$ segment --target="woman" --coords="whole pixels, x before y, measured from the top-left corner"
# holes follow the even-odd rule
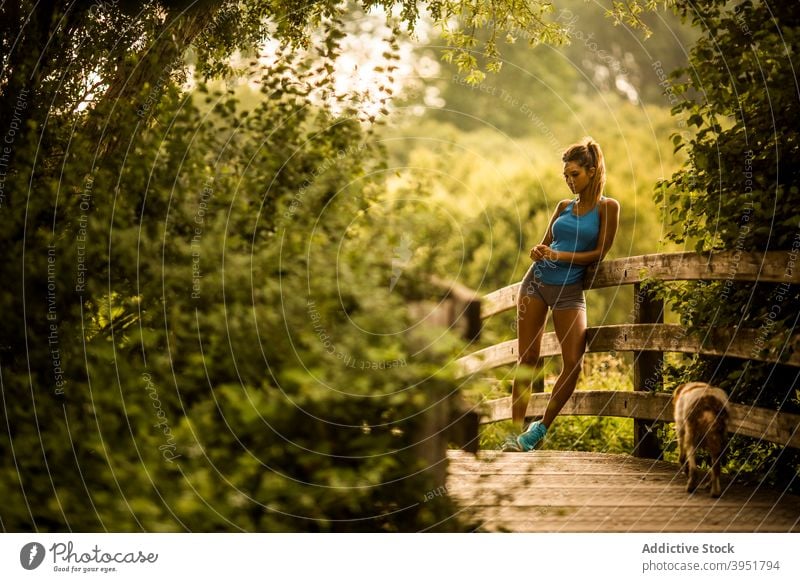
[[[618,226],[619,204],[616,200],[603,196],[605,169],[603,154],[598,144],[589,139],[585,143],[573,145],[562,155],[565,181],[576,198],[560,201],[553,215],[542,242],[530,250],[530,255],[534,262],[523,279],[518,302],[518,368],[512,390],[512,420],[521,431],[530,398],[530,380],[542,374],[542,362],[539,355],[548,309],[552,308],[555,331],[562,351],[563,369],[556,382],[543,418],[533,423],[520,435],[510,434],[501,448],[508,451],[529,451],[537,446],[574,390],[580,373],[585,349],[586,323],[586,308],[583,290],[583,277],[587,266],[602,260],[612,245]],[[530,373],[520,373],[527,367]]]

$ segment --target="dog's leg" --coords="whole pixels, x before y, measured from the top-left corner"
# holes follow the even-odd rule
[[[721,466],[725,461],[727,446],[727,424],[728,412],[723,408],[722,421],[718,427],[719,433],[719,441],[713,453],[712,472],[713,477],[711,493],[712,497],[719,497],[721,494],[721,487],[720,480]]]
[[[688,469],[686,465],[685,438],[685,432],[681,424],[676,425],[677,438],[679,447],[679,463],[680,467],[683,472],[688,474]]]
[[[695,491],[699,483],[698,472],[695,456],[695,448],[693,444],[688,444],[686,452],[688,463],[688,475],[689,477],[686,491],[690,493]]]
[[[720,497],[721,493],[720,474],[721,454],[712,455],[712,465],[711,470],[712,474],[711,487],[711,497],[716,498]]]

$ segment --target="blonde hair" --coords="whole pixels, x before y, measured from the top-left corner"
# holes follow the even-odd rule
[[[596,204],[599,200],[603,192],[606,180],[605,166],[604,157],[600,146],[589,137],[585,142],[572,145],[563,154],[562,159],[563,163],[574,162],[581,166],[588,172],[591,168],[595,168],[595,173],[589,185],[589,192],[593,203]]]

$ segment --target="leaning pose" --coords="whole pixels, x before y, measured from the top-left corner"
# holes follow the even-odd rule
[[[509,434],[502,448],[507,451],[530,451],[538,445],[574,390],[581,370],[586,338],[586,307],[583,289],[583,278],[587,266],[602,260],[612,245],[618,227],[619,203],[602,195],[606,179],[603,154],[598,144],[590,140],[569,147],[562,156],[565,180],[575,198],[559,202],[540,244],[531,249],[530,256],[534,261],[523,280],[517,305],[518,349],[518,367],[512,390],[512,418],[516,430],[522,430],[531,392],[530,379],[542,375],[543,362],[540,357],[540,348],[548,310],[551,309],[555,330],[561,349],[563,368],[555,384],[543,418],[532,423],[525,432]]]

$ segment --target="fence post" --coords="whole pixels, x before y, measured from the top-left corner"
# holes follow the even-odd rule
[[[657,391],[663,385],[663,352],[645,351],[634,351],[634,391]],[[656,422],[634,419],[634,429],[633,456],[645,458],[659,459],[662,455],[655,433]],[[651,299],[644,294],[639,283],[634,283],[634,323],[663,323],[663,301]]]
[[[461,335],[468,342],[474,342],[480,339],[482,329],[481,310],[481,297],[477,292],[457,282],[441,279],[433,275],[430,279],[434,286],[445,292],[444,300],[448,302],[447,325],[451,328],[457,325],[461,328]]]

